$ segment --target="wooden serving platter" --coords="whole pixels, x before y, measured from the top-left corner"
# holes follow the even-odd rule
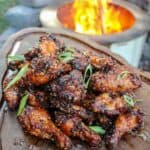
[[[10,37],[4,45],[4,46],[0,51],[0,83],[1,81],[0,88],[0,150],[57,150],[54,144],[49,141],[44,141],[31,136],[25,134],[19,124],[16,118],[16,112],[12,112],[8,110],[6,104],[2,98],[2,80],[6,73],[7,65],[7,54],[22,54],[26,52],[38,44],[38,40],[41,35],[49,33],[55,33],[59,39],[63,40],[66,45],[69,46],[76,47],[81,50],[87,51],[87,50],[97,54],[98,55],[105,55],[110,56],[117,60],[120,64],[127,65],[131,68],[134,69],[137,74],[141,77],[143,84],[141,88],[136,91],[136,96],[143,100],[141,107],[145,113],[144,121],[145,123],[142,133],[146,133],[150,135],[150,74],[148,73],[140,72],[139,70],[135,69],[128,65],[126,61],[125,61],[120,57],[116,55],[111,53],[108,49],[103,46],[92,41],[87,38],[83,38],[66,30],[54,28],[49,29],[39,28],[30,28],[21,31]],[[139,137],[132,135],[125,135],[120,142],[116,150],[150,150],[150,141],[145,141]],[[73,140],[74,144],[73,150],[86,150],[88,149],[85,144],[75,140]],[[105,146],[100,149],[105,150]]]

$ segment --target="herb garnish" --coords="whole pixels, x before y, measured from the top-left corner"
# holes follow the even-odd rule
[[[71,47],[66,47],[65,50],[66,52],[70,52],[74,53],[75,51],[75,49]]]
[[[84,75],[84,80],[83,78],[84,83],[84,87],[87,89],[89,85],[90,80],[93,73],[93,69],[91,64],[89,64],[86,68]]]
[[[17,116],[20,116],[24,109],[27,103],[28,97],[29,96],[27,92],[22,98],[20,102],[19,107],[17,114]]]
[[[142,138],[145,142],[150,142],[150,133],[148,131],[144,131],[136,135]]]
[[[126,95],[124,95],[123,98],[131,107],[134,107],[135,104],[143,101],[142,99],[134,99],[133,97]]]
[[[8,62],[15,61],[24,61],[25,59],[26,58],[22,55],[13,55],[15,56],[9,55],[8,58]]]
[[[141,99],[135,99],[136,103],[139,103],[144,101]]]
[[[104,135],[106,131],[101,127],[99,126],[90,126],[88,127],[96,133],[99,134]]]
[[[125,71],[121,72],[117,77],[117,80],[124,79],[129,73],[129,71]]]
[[[28,70],[28,64],[24,65],[26,66],[23,66],[16,76],[10,81],[4,90],[4,91],[11,87],[13,85],[18,81],[25,75]]]
[[[126,95],[124,95],[123,98],[127,103],[129,106],[134,107],[135,103],[136,103],[134,99],[130,96]]]
[[[72,52],[63,52],[63,53],[58,56],[60,57],[58,57],[60,61],[65,62],[66,62],[66,63],[70,61],[74,58]]]
[[[58,58],[60,61],[68,63],[66,62],[68,62],[72,60],[73,60],[74,57],[73,54],[75,51],[73,48],[67,47],[66,47],[64,52],[59,55]]]

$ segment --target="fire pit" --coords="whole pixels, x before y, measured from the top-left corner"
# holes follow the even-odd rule
[[[150,29],[150,20],[149,16],[144,13],[141,9],[130,3],[122,0],[113,0],[109,2],[105,0],[76,0],[74,2],[70,1],[71,2],[65,1],[68,3],[58,5],[57,8],[51,8],[49,7],[42,10],[40,17],[41,21],[43,25],[47,27],[51,26],[55,26],[64,28],[71,31],[69,32],[78,36],[85,38],[89,38],[101,44],[109,46],[112,51],[117,53],[127,59],[130,64],[137,67],[141,55],[143,44],[145,40],[146,36],[146,32]]]
[[[95,1],[87,0],[83,1],[79,0],[74,0],[76,1],[65,4],[59,8],[58,8],[57,12],[57,16],[62,25],[66,28],[73,30],[73,31],[89,35],[97,35],[112,34],[124,31],[132,27],[135,23],[135,18],[131,12],[123,7],[120,6],[113,3],[108,3],[108,0],[102,1]]]

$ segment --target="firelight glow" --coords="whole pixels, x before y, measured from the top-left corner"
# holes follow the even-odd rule
[[[109,0],[74,0],[73,6],[74,12],[74,18],[73,16],[75,27],[75,31],[81,33],[91,34],[93,35],[112,34],[118,32],[120,32],[124,30],[122,24],[122,23],[120,20],[120,11],[117,11],[114,6],[113,8],[110,4],[111,1]],[[127,23],[129,23],[128,21]]]

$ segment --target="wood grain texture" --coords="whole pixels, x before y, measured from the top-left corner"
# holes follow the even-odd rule
[[[6,60],[8,53],[10,53],[16,49],[16,54],[21,54],[27,52],[32,47],[38,45],[38,39],[41,35],[49,33],[53,33],[57,34],[57,38],[63,40],[67,46],[74,46],[78,48],[83,51],[89,50],[98,55],[107,55],[111,56],[115,59],[120,63],[128,66],[133,69],[142,77],[143,83],[142,87],[136,91],[136,97],[143,99],[143,103],[140,104],[146,115],[145,118],[145,125],[143,130],[150,133],[150,104],[149,100],[150,96],[150,78],[149,73],[144,73],[131,67],[120,57],[116,55],[111,53],[108,49],[87,39],[83,39],[76,35],[68,33],[68,31],[54,28],[50,29],[32,28],[22,31],[12,36],[6,43],[0,52],[1,53],[0,58],[0,82],[2,82],[7,66]],[[2,88],[0,85],[0,100],[1,98],[0,107],[0,149],[5,150],[57,150],[54,144],[49,141],[43,141],[31,136],[25,134],[21,128],[16,118],[16,112],[12,112],[6,109],[7,106],[5,102],[3,102],[2,95]],[[120,142],[118,148],[115,150],[150,150],[150,143],[144,142],[141,138],[129,135],[126,135]],[[79,142],[74,140],[74,145],[73,150],[88,150],[84,143]],[[105,150],[104,146],[101,150]]]

